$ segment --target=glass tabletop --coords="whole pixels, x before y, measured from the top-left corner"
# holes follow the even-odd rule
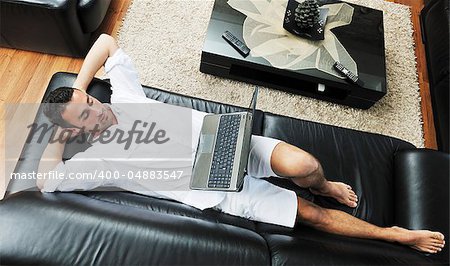
[[[379,92],[386,92],[385,44],[384,46],[383,15],[382,11],[356,5],[348,3],[354,8],[352,20],[349,25],[337,27],[331,30],[353,59],[357,65],[359,78],[364,82],[363,88]],[[224,32],[228,30],[238,38],[243,41],[243,24],[246,16],[233,8],[228,4],[226,0],[216,0],[214,6],[205,41],[203,51],[255,64],[267,66],[272,66],[265,58],[250,55],[244,58],[235,50],[221,37]],[[348,85],[348,82],[316,69],[303,69],[301,70],[285,70],[300,74],[306,77],[310,77],[314,80],[325,80],[334,83]],[[326,4],[341,3],[341,1],[331,0],[318,1],[320,5]]]

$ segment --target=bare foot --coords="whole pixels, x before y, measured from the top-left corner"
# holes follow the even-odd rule
[[[357,196],[350,186],[344,183],[340,182],[335,182],[327,181],[327,182],[323,189],[317,190],[319,189],[314,189],[310,188],[310,190],[313,194],[335,198],[337,201],[350,207],[355,208],[357,205],[358,198]]]
[[[425,230],[410,230],[395,226],[391,228],[399,234],[397,241],[402,244],[407,245],[414,249],[424,252],[431,253],[435,253],[440,252],[445,245],[444,236],[442,233]]]

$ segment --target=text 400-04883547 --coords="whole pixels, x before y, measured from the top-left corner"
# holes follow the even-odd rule
[[[171,180],[176,180],[180,179],[183,174],[183,171],[177,170],[178,171],[172,170],[165,170],[161,171],[157,170],[142,170],[138,171],[128,171],[127,176],[128,179],[136,179],[153,180],[151,179],[159,180],[163,179],[164,180],[173,179]]]

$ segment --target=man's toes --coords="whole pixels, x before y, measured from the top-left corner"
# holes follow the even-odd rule
[[[438,250],[441,251],[442,250],[442,246],[439,244],[433,244],[432,246],[433,248]]]
[[[443,248],[445,246],[445,242],[439,241],[437,242],[433,242],[433,245],[439,247],[439,248]]]
[[[433,238],[431,242],[431,243],[435,244],[444,245],[445,243],[446,242],[438,239]]]
[[[432,248],[427,249],[429,250],[429,253],[437,253],[438,251],[439,250]]]
[[[430,253],[437,253],[438,251],[439,250],[429,246],[417,246],[417,249],[420,251]]]
[[[350,194],[348,195],[352,195],[357,196],[357,194],[352,190],[351,189],[348,193]]]
[[[435,232],[432,237],[435,239],[444,240],[444,235],[442,233],[436,232]]]
[[[358,202],[358,198],[359,197],[355,196],[350,195],[349,198],[352,202]]]
[[[442,251],[442,248],[435,246],[434,246],[430,248],[436,252],[438,252]]]
[[[355,201],[349,200],[347,204],[349,207],[353,207],[353,208],[357,206],[357,202]]]

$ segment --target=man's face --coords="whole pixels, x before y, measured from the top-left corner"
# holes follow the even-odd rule
[[[71,100],[67,105],[64,112],[62,113],[62,117],[69,123],[79,128],[83,128],[84,130],[89,132],[95,129],[100,131],[103,131],[109,127],[114,123],[115,119],[114,115],[111,110],[104,105],[95,98],[79,90],[74,90]]]

